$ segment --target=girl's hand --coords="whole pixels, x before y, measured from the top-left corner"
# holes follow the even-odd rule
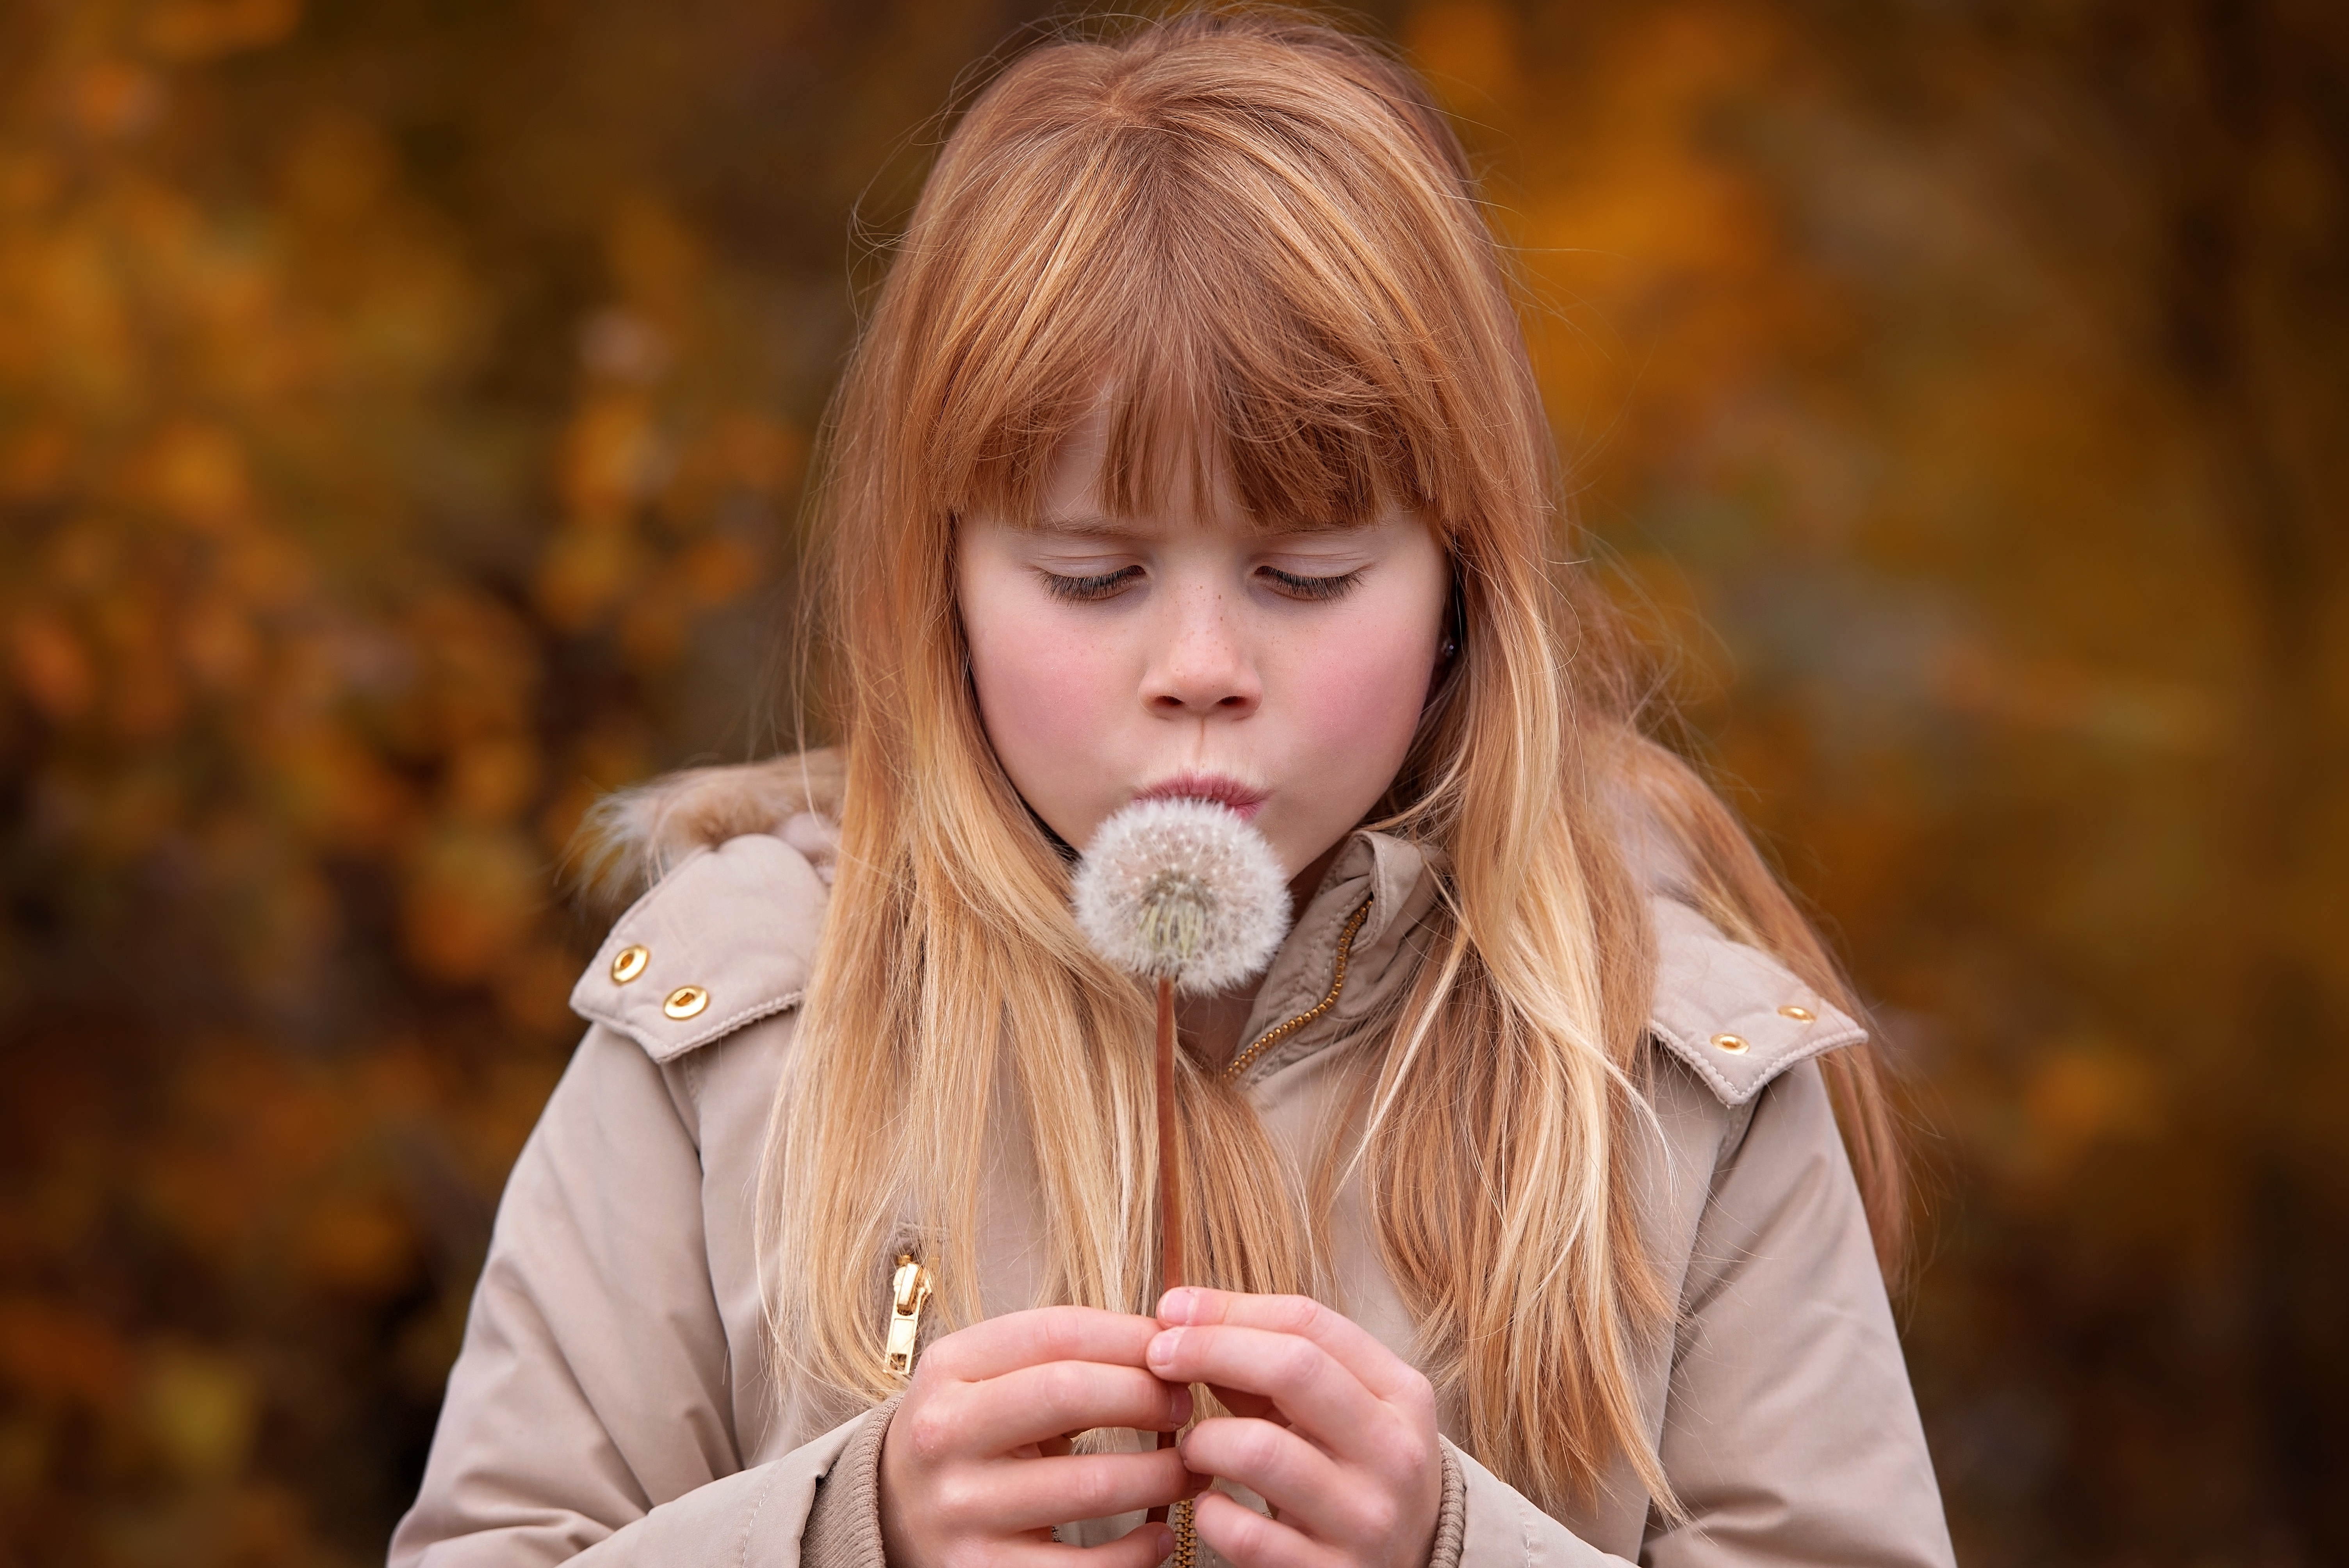
[[[1179,1449],[1189,1470],[1245,1485],[1274,1505],[1278,1519],[1265,1519],[1229,1496],[1207,1491],[1196,1501],[1195,1521],[1197,1535],[1240,1568],[1426,1568],[1441,1505],[1442,1472],[1433,1391],[1425,1377],[1350,1320],[1307,1297],[1246,1295],[1188,1287],[1167,1292],[1158,1309],[1164,1329],[1147,1346],[1147,1367],[1169,1383],[1207,1383],[1237,1415],[1204,1420],[1188,1433]]]
[[[1173,1431],[1189,1418],[1192,1399],[1186,1385],[1170,1385],[1143,1369],[1144,1353],[1159,1328],[1152,1319],[1071,1305],[1007,1314],[946,1336],[926,1347],[884,1439],[879,1471],[879,1515],[888,1568],[1009,1568],[1073,1560],[1050,1538],[1051,1525],[1172,1503],[1200,1483],[1185,1474],[1177,1450],[1071,1455],[1064,1436],[1102,1426]],[[1150,1568],[1173,1550],[1174,1535],[1164,1525],[1146,1523],[1115,1542],[1082,1551],[1088,1568]]]

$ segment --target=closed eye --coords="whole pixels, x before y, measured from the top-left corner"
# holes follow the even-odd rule
[[[1143,573],[1140,566],[1129,565],[1102,573],[1087,575],[1068,575],[1040,570],[1039,573],[1048,593],[1058,598],[1073,603],[1092,603],[1115,596]]]
[[[1298,574],[1267,565],[1260,569],[1279,592],[1289,597],[1310,601],[1330,601],[1341,597],[1359,583],[1362,575],[1361,568],[1328,577]]]

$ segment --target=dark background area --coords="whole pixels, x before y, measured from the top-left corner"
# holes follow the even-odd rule
[[[15,0],[0,34],[0,1564],[321,1564],[374,1562],[415,1480],[502,1176],[577,1035],[564,998],[602,923],[559,893],[561,851],[588,800],[667,767],[774,749],[786,715],[795,509],[810,430],[955,82],[1035,12],[974,1]],[[2289,1564],[2349,1562],[2349,1181],[2339,1120],[2349,1103],[2349,561],[2341,511],[2349,441],[2349,12],[2314,0],[1445,0],[1362,14],[1432,73],[1490,172],[1496,225],[1520,251],[1541,366],[1598,562],[1667,645],[1689,744],[1748,816],[1880,1006],[1919,1126],[1925,1248],[1904,1326],[1961,1555],[1969,1563]]]

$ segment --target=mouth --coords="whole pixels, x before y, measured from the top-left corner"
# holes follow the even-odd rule
[[[1268,792],[1222,775],[1187,773],[1173,776],[1135,792],[1133,798],[1135,801],[1171,799],[1204,799],[1226,806],[1245,820],[1251,820],[1268,797]]]

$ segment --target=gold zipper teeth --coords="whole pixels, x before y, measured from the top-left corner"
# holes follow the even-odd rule
[[[1313,1007],[1270,1028],[1232,1059],[1223,1071],[1226,1082],[1235,1082],[1266,1049],[1327,1013],[1338,1001],[1345,981],[1351,943],[1365,920],[1374,894],[1354,911],[1341,933],[1336,949],[1333,980],[1330,990]]]
[[[1196,1553],[1196,1541],[1194,1522],[1195,1501],[1185,1500],[1174,1505],[1172,1512],[1174,1522],[1175,1546],[1170,1559],[1173,1568],[1195,1568]]]

